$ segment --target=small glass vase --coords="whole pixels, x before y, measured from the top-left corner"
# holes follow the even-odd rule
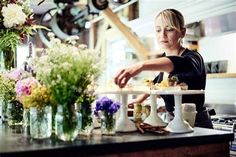
[[[3,123],[7,123],[8,121],[8,111],[7,110],[8,106],[8,102],[7,102],[3,100],[2,101],[2,121]]]
[[[79,126],[77,125],[81,124],[78,122],[82,120],[81,119],[78,114],[75,110],[73,105],[59,105],[57,109],[57,112],[55,118],[55,133],[58,139],[62,140],[63,141],[74,141],[76,138],[78,134],[79,129],[78,128]]]
[[[24,107],[23,116],[23,120],[22,124],[24,136],[25,135],[27,136],[30,135],[30,110],[25,108]]]
[[[2,124],[3,120],[3,102],[0,97],[0,126]]]
[[[7,106],[7,112],[8,122],[8,126],[17,126],[22,125],[23,115],[23,106],[20,102],[16,101],[12,101],[8,103]]]
[[[52,130],[52,111],[51,106],[47,106],[42,108],[30,107],[30,136],[35,139],[42,139],[49,138],[51,136]]]
[[[102,116],[101,117],[101,134],[104,135],[115,135],[116,131],[115,133],[115,122],[116,124],[115,114],[111,115],[110,116],[107,112],[103,112]]]
[[[82,122],[81,129],[79,131],[79,135],[86,136],[90,136],[92,133],[94,129],[93,119],[91,114],[89,115],[83,115],[82,113]]]
[[[86,136],[90,136],[92,133],[94,129],[93,119],[91,105],[90,103],[83,103],[79,104],[80,108],[79,111],[82,115],[82,123],[81,128],[79,132],[79,135]]]
[[[13,48],[11,46],[7,46],[3,48],[2,55],[3,53],[4,66],[5,70],[12,70],[10,69],[16,67],[16,52],[15,54],[16,50],[16,48],[17,47]]]

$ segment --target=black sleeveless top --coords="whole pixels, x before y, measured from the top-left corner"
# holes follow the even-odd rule
[[[183,82],[187,84],[188,85],[188,89],[192,90],[196,90],[205,89],[206,81],[206,73],[204,63],[204,61],[201,55],[197,52],[186,49],[182,54],[181,56],[165,56],[168,58],[173,62],[174,66],[174,70],[169,74],[169,78],[174,75],[178,77],[179,81],[179,83]],[[195,103],[197,112],[200,112],[204,110],[205,94],[198,94],[196,95],[183,95],[182,99],[182,103]],[[172,95],[161,95],[165,102],[166,109],[169,113],[174,111],[174,96]],[[162,81],[163,77],[163,72],[162,72],[152,81],[155,83],[159,83]]]

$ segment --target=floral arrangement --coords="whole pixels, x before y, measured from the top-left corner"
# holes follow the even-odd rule
[[[16,82],[15,80],[10,78],[11,79],[6,79],[3,75],[3,79],[2,77],[0,85],[1,96],[4,102],[8,102],[16,100],[15,86]]]
[[[13,70],[4,73],[3,75],[5,79],[10,79],[15,81],[16,82],[24,77],[26,76],[24,75],[28,75],[23,71],[25,70],[19,69],[11,69]]]
[[[32,10],[30,8],[30,0],[1,0],[0,5],[0,52],[3,51],[4,60],[6,69],[10,69],[14,63],[14,60],[16,48],[19,43],[26,37],[33,35],[37,28],[45,28],[43,27],[35,24],[35,23]]]
[[[38,84],[37,86],[33,86],[31,90],[31,93],[28,95],[26,95],[22,96],[22,102],[24,106],[24,108],[36,107],[37,109],[41,109],[45,107],[46,106],[50,106],[52,101],[51,96],[46,86]]]
[[[62,41],[54,36],[51,32],[49,35],[50,41],[51,46],[44,50],[45,54],[40,57],[34,59],[33,64],[36,77],[41,82],[46,85],[50,92],[57,105],[62,105],[63,115],[63,130],[68,133],[75,129],[77,124],[78,123],[73,120],[75,115],[74,110],[74,106],[76,102],[80,105],[88,105],[85,109],[89,109],[91,105],[91,101],[89,101],[93,99],[93,86],[100,73],[101,65],[100,67],[96,51],[90,50],[84,45],[79,44],[78,37],[73,37],[65,41]],[[90,116],[92,115],[83,115],[83,117]],[[92,111],[86,111],[85,114],[86,114]],[[90,121],[89,117],[87,121]]]
[[[23,103],[24,108],[28,109],[31,105],[36,106],[33,104],[38,103],[38,105],[39,105],[43,103],[48,100],[44,99],[46,100],[36,101],[34,100],[37,99],[42,99],[46,96],[42,96],[43,94],[47,95],[47,89],[43,88],[38,81],[33,77],[29,77],[18,81],[16,84],[15,91],[16,89],[17,99],[22,103]],[[41,88],[44,91],[40,91]]]
[[[76,42],[72,42],[69,39],[67,42],[63,42],[59,39],[55,38],[53,34],[49,34],[50,38],[51,47],[50,47],[45,50],[46,54],[38,58],[35,58],[34,63],[34,68],[36,75],[37,79],[43,82],[48,88],[52,94],[53,98],[57,103],[62,105],[69,104],[74,104],[79,97],[83,94],[87,92],[94,82],[98,77],[100,73],[100,68],[97,56],[95,51],[87,49],[86,45],[81,45]]]
[[[106,97],[103,97],[100,99],[96,101],[95,113],[95,115],[98,115],[98,112],[101,111],[106,112],[107,115],[111,115],[111,116],[115,113],[117,112],[120,107],[120,103],[116,102],[112,102],[114,101],[112,100],[105,96]]]
[[[15,101],[16,99],[16,95],[15,88],[17,81],[18,81],[25,77],[27,77],[30,75],[26,72],[25,72],[21,69],[14,69],[8,72],[2,73],[2,76],[0,80],[0,94],[2,98],[5,102]]]
[[[22,103],[19,102],[16,97],[16,93],[15,89],[17,81],[18,81],[24,78],[24,77],[28,77],[29,74],[26,72],[20,69],[14,69],[10,71],[6,71],[5,73],[1,74],[0,83],[0,96],[4,103],[4,114],[8,113],[7,115],[9,120],[8,119],[8,124],[11,125],[13,125],[21,123],[23,116],[23,108]],[[8,107],[8,111],[7,109]]]
[[[92,108],[90,104],[92,104],[94,102],[95,98],[96,97],[87,93],[85,93],[83,94],[78,98],[76,103],[80,106],[78,110],[82,115],[82,121],[81,130],[86,130],[86,127],[89,128],[89,125],[90,127],[93,121],[92,116]],[[91,129],[93,129],[92,127]]]
[[[115,122],[113,116],[118,110],[120,107],[120,103],[116,102],[115,102],[107,97],[106,96],[96,101],[96,105],[95,107],[94,114],[98,116],[98,118],[100,114],[101,116],[101,114],[98,113],[101,112],[103,113],[102,116],[104,116],[104,119],[106,119],[105,124],[107,130],[112,130],[114,125],[115,125]]]

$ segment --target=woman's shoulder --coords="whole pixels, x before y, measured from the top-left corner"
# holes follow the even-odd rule
[[[195,50],[191,50],[187,48],[186,48],[182,55],[183,56],[193,56],[191,55],[202,57],[200,53],[199,52]]]

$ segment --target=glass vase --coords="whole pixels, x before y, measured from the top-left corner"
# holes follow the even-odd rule
[[[20,102],[16,101],[12,101],[8,103],[7,106],[7,111],[8,125],[11,126],[15,126],[22,125],[23,115],[23,106]]]
[[[3,56],[4,64],[4,68],[7,70],[12,70],[10,69],[16,67],[16,52],[15,54],[16,50],[16,47],[12,49],[12,48],[11,46],[8,46],[4,47],[2,52]]]
[[[79,115],[78,114],[75,110],[73,105],[69,105],[65,104],[67,105],[60,105],[58,106],[56,115],[55,120],[55,133],[58,139],[62,140],[63,141],[74,141],[76,138],[78,134]]]
[[[23,116],[23,120],[22,124],[24,136],[25,135],[27,136],[30,135],[30,110],[25,108],[24,107]]]
[[[7,110],[8,102],[7,102],[3,100],[2,101],[2,117],[1,115],[2,121],[3,123],[7,123],[8,119],[7,115],[8,116]]]
[[[91,104],[87,103],[83,103],[79,104],[80,106],[79,112],[80,112],[82,116],[82,123],[81,128],[79,132],[79,135],[86,136],[90,136],[92,134],[94,127],[92,113]]]
[[[42,108],[31,107],[30,110],[30,136],[35,139],[42,139],[49,138],[51,136],[52,130],[52,111],[51,106],[47,106]]]
[[[103,112],[102,116],[101,117],[101,134],[104,135],[115,135],[116,131],[115,133],[115,122],[116,124],[115,114],[111,115],[110,116],[107,112]]]
[[[91,114],[87,115],[86,114],[82,114],[82,122],[81,129],[79,131],[79,135],[86,136],[90,136],[92,133],[94,128],[92,115]]]

